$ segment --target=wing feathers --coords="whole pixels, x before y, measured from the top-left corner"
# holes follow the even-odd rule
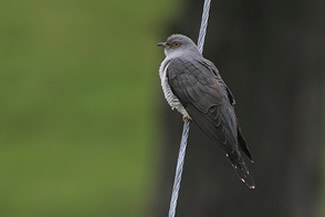
[[[249,159],[252,159],[246,143],[241,134],[233,107],[234,99],[230,91],[222,80],[215,66],[211,63],[202,59],[203,63],[197,60],[180,58],[175,58],[170,61],[167,71],[168,82],[172,91],[177,97],[194,122],[210,139],[220,144],[223,149],[226,153],[234,169],[244,182],[251,188],[255,186],[252,178],[249,173],[246,165],[240,153],[239,148],[247,155]]]

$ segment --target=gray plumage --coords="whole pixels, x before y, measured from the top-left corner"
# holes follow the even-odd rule
[[[180,113],[189,118],[213,141],[219,144],[225,152],[233,167],[243,182],[247,184],[249,188],[256,188],[253,179],[249,172],[242,156],[240,150],[252,161],[252,157],[245,141],[242,135],[234,109],[235,100],[231,92],[222,79],[217,69],[213,63],[202,56],[197,47],[191,39],[183,35],[175,34],[169,37],[166,42],[160,43],[157,46],[163,46],[166,57],[161,64],[159,71],[161,81],[161,85],[166,99],[172,109],[176,108]]]

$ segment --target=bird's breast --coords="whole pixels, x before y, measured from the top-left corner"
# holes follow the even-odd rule
[[[170,59],[166,58],[165,59],[162,63],[161,63],[159,71],[159,73],[161,81],[161,86],[166,100],[172,109],[174,109],[176,108],[181,114],[187,116],[185,117],[190,117],[189,115],[177,97],[172,91],[168,82],[167,71],[170,61]]]

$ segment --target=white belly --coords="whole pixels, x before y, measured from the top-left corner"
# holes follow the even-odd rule
[[[160,75],[162,89],[165,97],[172,110],[176,108],[181,114],[189,118],[191,117],[189,115],[183,106],[180,102],[178,98],[173,93],[169,85],[167,77],[168,60],[166,57],[165,60],[161,63],[159,71],[159,75]]]

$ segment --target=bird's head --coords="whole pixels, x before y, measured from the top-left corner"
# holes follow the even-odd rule
[[[180,34],[174,34],[170,36],[169,36],[166,42],[162,42],[157,44],[157,46],[164,47],[164,51],[166,56],[178,56],[183,54],[192,52],[199,53],[199,51],[195,43],[188,37],[184,35]]]

